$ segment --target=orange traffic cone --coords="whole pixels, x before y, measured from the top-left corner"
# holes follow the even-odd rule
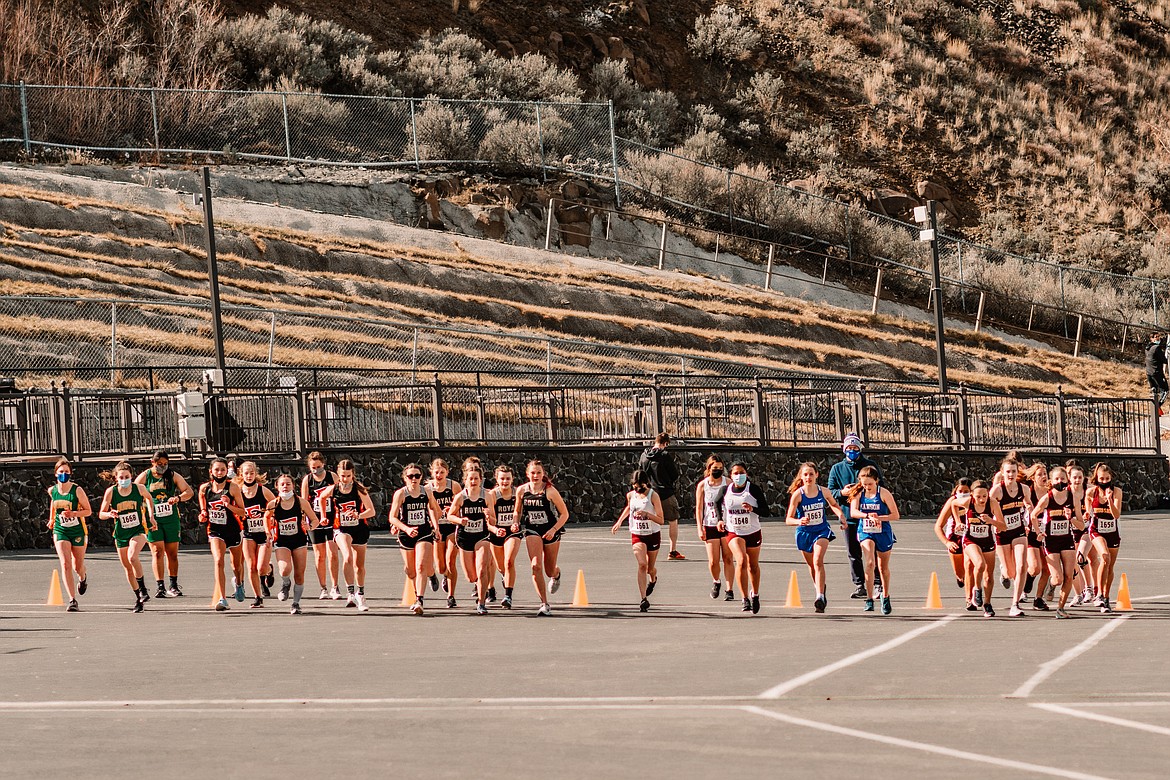
[[[60,606],[64,605],[59,574],[58,570],[54,569],[52,573],[49,591],[46,606]]]
[[[579,569],[578,575],[575,588],[572,606],[579,607],[588,607],[589,603],[584,575],[583,569]]]
[[[798,583],[798,576],[795,570],[791,572],[785,608],[802,608],[802,603]]]
[[[399,605],[402,607],[412,607],[418,599],[414,583],[413,578],[408,578],[404,585],[402,600]]]
[[[224,598],[222,591],[217,578],[215,578],[214,593],[209,606],[214,609],[220,600]]]
[[[1116,601],[1116,609],[1119,611],[1133,611],[1127,575],[1124,572],[1121,576],[1120,585]]]
[[[937,572],[932,572],[928,589],[928,593],[922,609],[943,609],[942,605]]]

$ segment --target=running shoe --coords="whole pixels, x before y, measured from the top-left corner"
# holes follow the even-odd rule
[[[347,597],[346,601],[345,608],[353,608],[357,606],[356,594],[351,593],[347,593]]]
[[[141,598],[137,598],[135,604],[133,608],[133,612],[138,613],[142,613],[144,610],[144,604]]]
[[[880,598],[883,591],[882,584],[880,580],[875,580],[874,586],[874,590],[875,596]]]
[[[165,586],[160,584],[157,588],[156,593],[154,597],[158,599],[164,599],[168,597],[167,588],[166,590]]]
[[[559,590],[561,578],[561,573],[559,570],[556,575],[550,580],[549,591],[551,594],[555,594]]]
[[[964,580],[960,579],[956,579],[957,587],[958,585],[959,589],[965,589],[965,584]]]
[[[501,603],[501,608],[509,610],[512,608],[512,598],[506,594]]]
[[[229,606],[226,598],[221,598],[215,606],[215,610],[220,612],[229,610]]]
[[[447,608],[455,608],[457,605],[456,599],[452,596],[449,596],[446,601],[447,605]]]
[[[1055,596],[1055,590],[1056,586],[1050,583],[1047,587],[1045,591],[1044,598],[1047,601],[1051,601]]]
[[[1044,599],[1037,597],[1033,602],[1033,609],[1040,611],[1051,611]]]
[[[250,604],[250,609],[254,609],[261,608],[264,606],[263,598],[257,596],[251,605]]]
[[[442,588],[445,593],[450,593],[450,586],[445,576],[441,581],[442,585]]]
[[[976,587],[973,591],[973,603],[978,607],[982,607],[984,602],[983,601],[983,596],[982,589]]]
[[[676,550],[670,552],[668,556],[670,560],[686,560],[686,557],[680,552]]]
[[[863,599],[867,598],[867,593],[865,587],[862,585],[858,585],[850,596],[851,599]]]
[[[731,602],[735,600],[735,594],[733,588],[728,588],[725,594],[724,601]]]
[[[867,598],[864,602],[863,611],[868,612],[874,612],[874,599]]]
[[[656,585],[656,580],[650,580],[647,585],[646,594],[647,596],[652,595]]]
[[[1001,576],[1001,586],[1006,589],[1010,587],[1011,583],[1010,579],[1005,576]]]
[[[986,603],[983,608],[984,610],[984,617],[988,618],[995,617],[995,612],[990,603]]]
[[[647,598],[643,598],[640,603],[639,607],[640,611],[644,613],[649,611],[650,603]]]
[[[1017,617],[1024,616],[1024,611],[1020,608],[1018,604],[1014,604],[1008,613],[1012,617]]]
[[[883,615],[887,615],[891,614],[892,610],[891,599],[887,596],[883,596],[881,599],[881,611]]]
[[[1061,619],[1066,619],[1070,617],[1068,613],[1062,608],[1058,607],[1055,614],[1056,618]]]
[[[435,574],[431,574],[429,578],[431,590],[436,593],[439,587],[439,582],[438,578]]]
[[[271,597],[270,584],[268,581],[268,577],[262,577],[261,582],[262,596],[266,598]]]
[[[82,578],[78,584],[78,591],[79,595],[85,595],[87,588],[87,578]]]
[[[549,603],[542,603],[537,613],[538,616],[551,616],[551,609]]]
[[[235,597],[238,602],[243,602],[245,599],[245,589],[243,584],[239,583],[236,587],[235,592]]]
[[[716,599],[719,597],[722,587],[720,582],[717,581],[713,583],[710,594],[712,599]]]
[[[1073,607],[1080,605],[1082,602],[1082,595],[1079,593],[1074,593],[1069,601],[1068,606]]]
[[[1112,614],[1113,610],[1108,600],[1104,600],[1100,607],[1100,612],[1103,614]]]
[[[1098,607],[1103,606],[1107,603],[1107,599],[1102,596],[1097,596],[1094,601],[1093,605]]]
[[[278,598],[281,602],[285,601],[289,598],[291,587],[291,583],[287,584],[283,584],[278,594]]]
[[[487,615],[488,611],[485,603],[477,603],[476,608],[476,615]]]
[[[329,594],[329,598],[333,600],[339,600],[342,595],[338,587],[335,584],[331,589]]]
[[[742,601],[741,611],[746,612],[751,612],[751,603],[750,599],[745,597]]]
[[[328,589],[322,588],[318,597],[319,600],[329,600],[330,596]]]
[[[79,610],[78,603],[76,599],[72,599],[69,603],[67,608],[67,612],[78,612]]]
[[[290,609],[290,614],[294,615],[298,615],[302,614],[302,609],[299,602],[294,602]]]
[[[171,597],[185,597],[181,589],[177,583],[171,585],[168,589],[168,595]]]
[[[147,591],[143,587],[139,592],[140,597],[143,603],[150,601],[150,596]]]
[[[356,594],[356,602],[357,608],[359,612],[368,612],[370,608],[366,602],[364,594]]]
[[[814,609],[816,613],[824,613],[825,609],[827,605],[827,601],[824,597],[818,596],[814,602]]]
[[[265,588],[271,588],[275,583],[275,575],[272,573],[270,573],[265,575],[261,578],[262,584]]]
[[[497,595],[495,585],[489,587],[487,594],[487,603],[496,603],[497,599]]]
[[[966,611],[977,611],[979,608],[972,602],[967,602],[966,607]]]
[[[753,614],[758,614],[761,606],[758,594],[751,597],[751,610]]]
[[[423,605],[421,601],[417,601],[411,606],[411,611],[416,615],[420,616],[424,614],[424,610]]]

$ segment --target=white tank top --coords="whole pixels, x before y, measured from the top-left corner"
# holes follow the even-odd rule
[[[652,497],[655,492],[651,489],[643,496],[633,493],[629,499],[629,526],[632,535],[648,536],[661,531],[661,525],[646,518],[638,518],[639,513],[646,512],[653,513],[653,506]]]
[[[715,501],[717,494],[723,486],[729,485],[730,481],[725,476],[720,478],[720,482],[715,485],[711,485],[708,479],[703,479],[704,497],[704,508],[702,524],[706,527],[713,527],[717,526],[719,519]]]
[[[749,492],[750,482],[747,482],[741,492],[735,493],[733,487],[728,487],[723,503],[724,514],[727,530],[739,536],[749,535],[761,530],[760,518],[755,509],[757,505],[756,499]]]

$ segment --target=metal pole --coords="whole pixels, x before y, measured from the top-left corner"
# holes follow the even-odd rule
[[[205,220],[206,246],[210,292],[213,337],[215,349],[216,365],[221,375],[219,384],[223,389],[227,383],[226,364],[224,352],[223,333],[221,313],[212,199],[209,167],[202,166],[202,196]]]
[[[1151,281],[1151,291],[1153,311],[1153,317],[1154,325],[1157,326],[1159,322],[1158,313],[1158,305],[1156,293],[1156,286],[1154,281]]]
[[[721,237],[719,233],[716,233],[716,241],[714,257],[714,262],[717,266],[719,262],[720,240]]]
[[[876,315],[881,293],[884,269],[879,268],[877,272],[871,309],[871,314]]]
[[[618,157],[616,141],[613,100],[608,101],[609,123],[611,142],[612,161],[615,190],[615,203],[617,208],[621,209],[620,184],[620,180],[618,164]]]
[[[547,181],[547,172],[545,166],[545,155],[542,130],[541,112],[540,109],[541,104],[538,101],[535,105],[536,123],[537,127],[540,158],[540,165],[542,177],[542,181]]]
[[[725,169],[726,175],[726,184],[728,203],[728,219],[729,231],[733,225],[733,197],[731,183],[731,173],[730,169]]]
[[[931,246],[934,308],[936,337],[936,346],[939,377],[939,391],[944,394],[948,392],[948,385],[946,373],[943,303],[942,297],[938,231],[936,204],[932,199],[929,203],[930,228],[932,232]]]
[[[283,124],[286,149],[286,161],[291,161],[291,142],[290,127],[287,103],[287,93],[281,93],[282,106]]]
[[[663,222],[660,241],[658,265],[658,269],[661,270],[664,268],[664,263],[666,251],[667,223]]]
[[[157,155],[161,149],[160,140],[160,134],[156,92],[155,88],[151,88],[150,93],[154,142],[156,153]]]
[[[1067,308],[1065,296],[1064,279],[1063,266],[1058,266],[1058,270],[1061,298],[1062,321],[1064,329],[1064,334],[1066,338],[1068,337],[1067,316]]]
[[[271,313],[270,339],[268,355],[268,368],[266,378],[266,387],[271,386],[271,376],[274,365],[274,346],[276,331],[276,318],[275,313]]]
[[[418,138],[416,121],[415,106],[415,102],[413,98],[409,98],[409,103],[411,122],[411,130],[414,160],[417,170],[421,169],[419,158]]]
[[[21,112],[23,137],[25,153],[27,155],[31,155],[31,143],[29,126],[28,109],[27,92],[25,82],[21,79],[20,86]]]
[[[772,279],[774,256],[774,244],[769,244],[768,257],[766,270],[765,287],[766,290],[770,291],[770,287]]]
[[[981,290],[980,294],[975,324],[975,332],[980,332],[984,314],[985,292]]]
[[[110,356],[110,382],[111,386],[117,386],[116,375],[117,361],[116,354],[117,332],[116,322],[117,322],[116,308],[117,306],[116,302],[111,302],[111,311],[110,315],[111,331]]]
[[[546,387],[551,384],[551,365],[552,359],[551,346],[552,340],[547,338],[546,343]]]
[[[1082,342],[1083,324],[1083,315],[1078,314],[1077,321],[1076,337],[1075,339],[1073,355],[1075,357],[1079,357]]]
[[[963,312],[966,313],[966,299],[965,294],[966,290],[963,261],[962,244],[959,240],[955,243],[957,255],[960,287],[961,304]],[[981,300],[982,302],[982,293]]]
[[[551,234],[552,230],[553,208],[554,199],[550,198],[548,204],[546,227],[545,251],[551,251]]]

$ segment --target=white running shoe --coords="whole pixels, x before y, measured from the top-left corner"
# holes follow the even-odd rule
[[[326,600],[330,598],[329,592],[326,588],[322,588],[318,598],[321,600]]]
[[[329,593],[329,598],[333,600],[339,600],[342,595],[338,587],[335,584],[331,589]]]
[[[412,612],[416,615],[424,615],[424,610],[423,605],[420,601],[416,601],[411,608]]]
[[[561,573],[559,571],[558,574],[550,580],[549,590],[550,594],[555,594],[559,590],[561,577]]]
[[[549,603],[542,603],[542,604],[538,611],[538,616],[551,616],[551,609]]]
[[[366,603],[364,595],[358,594],[357,593],[356,597],[356,602],[358,611],[363,612],[369,612],[369,607]]]
[[[1023,616],[1024,614],[1023,610],[1016,604],[1010,609],[1009,614],[1012,617],[1016,617]]]
[[[346,600],[346,608],[354,607],[358,604],[358,600],[355,594],[348,592]]]

